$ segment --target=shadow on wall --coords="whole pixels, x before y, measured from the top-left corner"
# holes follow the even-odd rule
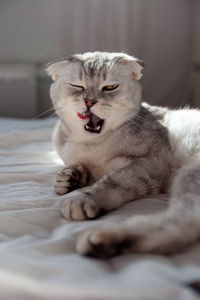
[[[20,117],[34,117],[51,108],[51,103],[49,97],[49,90],[50,80],[43,71],[42,67],[48,61],[74,53],[97,50],[110,51],[122,51],[138,57],[144,59],[146,67],[143,80],[144,92],[144,99],[154,104],[163,105],[178,106],[193,102],[193,104],[198,105],[197,98],[200,92],[198,87],[200,58],[198,49],[199,45],[199,35],[200,5],[198,0],[167,0],[85,0],[34,0],[30,1],[22,0],[15,2],[11,0],[1,0],[0,9],[0,33],[1,39],[0,62],[0,108],[1,116]]]

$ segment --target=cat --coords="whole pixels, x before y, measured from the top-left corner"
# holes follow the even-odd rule
[[[140,81],[144,65],[139,59],[123,53],[93,52],[89,52],[82,54],[77,54],[49,64],[46,70],[53,80],[50,90],[51,98],[59,119],[53,137],[55,148],[65,165],[64,169],[57,174],[55,181],[55,189],[57,193],[62,195],[78,189],[64,200],[61,214],[68,220],[85,220],[95,218],[105,213],[118,208],[129,201],[141,198],[147,195],[155,195],[161,193],[169,193],[169,207],[165,212],[149,215],[131,217],[120,224],[111,223],[102,228],[97,228],[87,231],[79,237],[76,248],[80,254],[98,257],[110,257],[123,253],[148,253],[171,254],[179,251],[186,246],[194,244],[200,237],[200,111],[193,109],[181,109],[177,110],[154,106],[142,102],[142,90]]]

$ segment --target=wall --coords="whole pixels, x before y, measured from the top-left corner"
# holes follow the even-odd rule
[[[199,53],[199,45],[194,42],[199,34],[200,24],[194,25],[194,20],[197,13],[197,0],[86,0],[0,0],[0,38],[1,42],[0,53],[0,63],[11,63],[25,65],[34,65],[37,69],[46,62],[72,53],[96,50],[119,51],[124,51],[144,59],[146,65],[143,82],[144,88],[144,99],[152,103],[173,106],[180,106],[193,101],[193,94],[191,80],[194,67],[194,59]],[[32,114],[35,115],[50,106],[48,94],[48,82],[44,74],[39,71],[35,75],[36,82],[35,89],[35,96],[29,101],[38,102]],[[0,115],[7,115],[9,109],[5,100],[0,99]],[[27,113],[17,114],[19,100],[16,94],[16,99],[12,100],[16,110],[16,115],[22,116]],[[24,102],[28,96],[24,94]]]
[[[11,0],[0,0],[0,37],[1,41],[0,54],[0,61],[19,61],[28,62],[43,61],[62,55],[62,31],[63,21],[61,17],[62,13],[61,9],[61,5],[64,0],[19,0],[15,1]]]
[[[193,83],[192,88],[193,86],[193,102],[194,106],[199,107],[200,105],[200,31],[199,33],[200,25],[200,2],[199,0],[195,0],[194,7],[194,20],[193,39],[193,62],[194,66],[193,75]]]

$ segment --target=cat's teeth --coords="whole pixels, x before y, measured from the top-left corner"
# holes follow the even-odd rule
[[[96,128],[92,130],[96,131],[99,131],[101,129],[101,125],[100,125]],[[86,124],[85,127],[87,129],[91,130],[92,128]]]
[[[96,130],[100,130],[101,126],[99,125],[96,129]]]

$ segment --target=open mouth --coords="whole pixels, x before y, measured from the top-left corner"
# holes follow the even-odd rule
[[[100,118],[96,115],[92,113],[89,110],[83,113],[77,113],[77,114],[80,119],[89,119],[88,123],[84,126],[84,129],[89,132],[92,133],[100,133],[104,122],[104,120]]]

